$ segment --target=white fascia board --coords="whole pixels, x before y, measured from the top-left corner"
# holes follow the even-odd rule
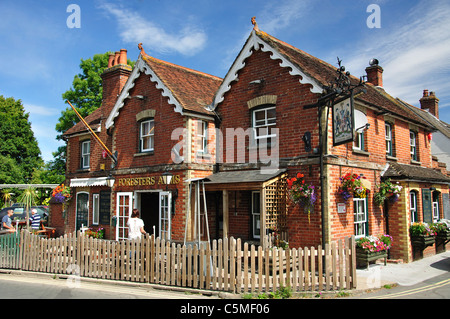
[[[256,52],[260,49],[264,52],[271,52],[271,59],[275,60],[277,59],[281,60],[280,65],[282,67],[287,67],[291,68],[290,74],[294,76],[299,75],[301,76],[300,83],[305,84],[311,84],[312,88],[310,89],[312,93],[323,93],[323,88],[315,79],[307,75],[300,69],[266,42],[259,37],[254,30],[253,30],[248,40],[230,69],[215,96],[211,108],[214,110],[220,102],[221,103],[224,99],[224,94],[231,89],[231,83],[238,79],[238,73],[245,65],[245,60],[253,54],[253,48]]]
[[[142,59],[141,54],[134,67],[132,72],[120,94],[113,108],[106,121],[105,126],[107,130],[114,125],[114,120],[119,114],[120,109],[124,106],[125,99],[129,97],[129,92],[135,85],[135,81],[140,75],[143,71],[146,75],[150,75],[150,80],[156,83],[156,88],[162,90],[162,96],[170,98],[168,103],[175,106],[174,110],[179,113],[183,115],[183,108],[173,95],[169,88],[168,88],[154,72],[146,62]]]

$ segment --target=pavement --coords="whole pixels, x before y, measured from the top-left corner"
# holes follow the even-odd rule
[[[424,258],[420,260],[409,263],[388,263],[385,267],[384,263],[380,264],[371,264],[368,269],[357,269],[357,290],[362,291],[380,288],[386,285],[390,285],[411,286],[440,275],[444,274],[448,274],[450,279],[450,250],[436,255]]]

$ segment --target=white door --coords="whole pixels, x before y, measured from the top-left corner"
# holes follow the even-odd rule
[[[159,207],[159,227],[160,231],[159,236],[162,239],[166,240],[170,240],[171,236],[171,192],[160,192],[159,195],[160,204]]]
[[[116,227],[116,240],[128,239],[128,229],[127,222],[131,215],[133,207],[132,204],[133,193],[129,192],[121,192],[117,194],[116,209],[116,216],[117,220]]]

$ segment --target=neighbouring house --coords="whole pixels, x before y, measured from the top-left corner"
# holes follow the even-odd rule
[[[111,58],[109,67],[102,76],[104,89],[102,106],[85,119],[111,151],[117,152],[117,163],[112,162],[81,122],[63,134],[67,141],[67,185],[71,186],[73,199],[61,212],[65,232],[80,229],[81,225],[105,227],[107,238],[119,240],[127,238],[126,222],[133,208],[139,208],[147,231],[168,240],[179,242],[193,240],[199,233],[202,240],[234,236],[249,242],[264,244],[268,234],[281,234],[291,247],[315,246],[351,236],[359,237],[389,233],[394,240],[390,258],[412,261],[413,255],[408,229],[412,221],[428,221],[431,209],[433,220],[444,218],[444,208],[448,207],[449,177],[433,167],[430,133],[437,131],[437,127],[383,90],[382,69],[376,62],[366,68],[367,80],[364,91],[359,91],[353,98],[354,116],[343,111],[349,100],[338,101],[319,115],[316,105],[330,83],[336,76],[336,67],[254,28],[226,75],[223,79],[157,59],[146,54],[143,49],[133,69],[126,64],[126,49]],[[303,206],[292,202],[289,187],[295,178],[300,176],[315,189],[315,204]],[[389,179],[401,187],[399,196],[382,204],[375,204],[374,197],[381,182]],[[360,191],[342,196],[342,179],[351,176],[360,180]],[[336,132],[343,132],[350,127],[353,140],[346,143],[335,143]],[[108,176],[116,181],[111,189],[107,184]],[[164,181],[167,175],[173,176],[169,185]],[[356,83],[360,80],[350,76],[351,81]],[[332,116],[341,109],[342,115]]]

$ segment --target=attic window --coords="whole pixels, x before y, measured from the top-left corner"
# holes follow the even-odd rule
[[[272,138],[276,137],[276,134],[273,133],[272,127],[274,128],[276,124],[276,110],[275,106],[267,106],[253,110],[252,115],[252,119],[254,131],[254,137],[257,142],[263,141],[269,143]]]
[[[152,119],[147,119],[149,120],[145,120],[140,123],[140,152],[150,152],[154,151],[154,120]]]

